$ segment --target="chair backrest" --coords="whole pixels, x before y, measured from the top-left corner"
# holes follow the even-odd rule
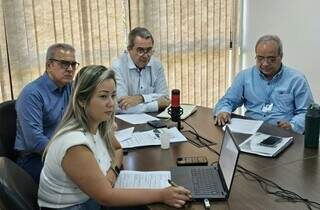
[[[0,156],[4,156],[10,158],[11,160],[15,160],[16,158],[16,153],[14,149],[15,140],[16,134],[16,121],[17,117],[15,107],[15,100],[11,100],[13,101],[7,101],[0,104]]]
[[[9,210],[13,209],[18,210],[38,210],[39,208],[37,202],[37,195],[38,187],[33,180],[29,174],[28,174],[14,162],[6,157],[0,157],[0,209],[5,210]]]

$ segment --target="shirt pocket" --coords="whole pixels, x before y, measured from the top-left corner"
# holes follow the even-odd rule
[[[279,92],[275,94],[275,99],[277,106],[278,104],[279,111],[284,112],[292,112],[294,107],[294,98],[292,94],[288,93]]]

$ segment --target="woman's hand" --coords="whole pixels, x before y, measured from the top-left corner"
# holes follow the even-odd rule
[[[189,201],[191,198],[191,192],[183,187],[179,186],[180,187],[168,187],[162,190],[162,202],[170,206],[172,206],[176,208],[180,208],[184,206],[188,200]]]

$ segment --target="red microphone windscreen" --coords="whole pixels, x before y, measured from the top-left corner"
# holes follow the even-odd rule
[[[180,105],[180,90],[178,89],[173,89],[171,93],[171,106],[174,107],[179,107]]]

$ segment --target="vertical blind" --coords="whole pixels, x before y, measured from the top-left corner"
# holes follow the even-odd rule
[[[17,97],[23,87],[43,73],[45,69],[45,56],[48,46],[57,42],[65,42],[75,46],[77,59],[82,66],[90,64],[102,64],[108,66],[122,52],[126,49],[128,32],[137,25],[147,27],[153,35],[155,40],[155,54],[163,63],[168,84],[170,89],[177,88],[181,90],[182,102],[211,107],[224,93],[237,69],[239,49],[239,0],[85,0],[1,0],[0,5],[0,96],[0,101],[10,100]]]

